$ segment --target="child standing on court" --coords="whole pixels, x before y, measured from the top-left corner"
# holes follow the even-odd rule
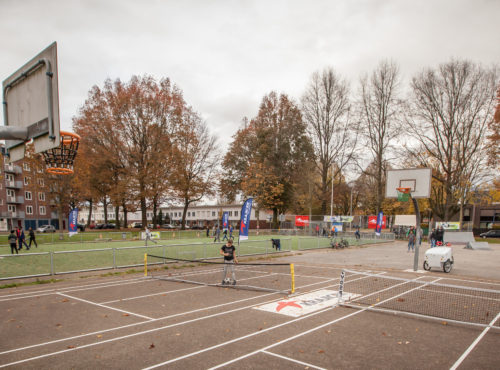
[[[222,285],[226,285],[226,277],[228,272],[230,272],[232,276],[232,285],[236,285],[236,281],[234,269],[234,264],[238,262],[235,253],[235,249],[232,239],[229,239],[226,244],[221,247],[220,254],[224,256],[224,267],[223,274]]]

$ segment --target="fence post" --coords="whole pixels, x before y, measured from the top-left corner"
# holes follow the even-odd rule
[[[53,253],[52,251],[48,252],[50,253],[50,274],[53,275],[54,275],[54,270],[53,257]]]
[[[116,269],[116,248],[112,248],[113,250],[113,269]]]

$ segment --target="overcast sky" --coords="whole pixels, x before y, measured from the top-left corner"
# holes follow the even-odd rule
[[[453,58],[464,58],[487,65],[500,62],[500,0],[379,0],[281,1],[195,0],[190,1],[116,0],[0,0],[1,32],[0,77],[2,81],[55,40],[58,45],[59,89],[61,128],[71,131],[71,121],[85,101],[92,85],[102,86],[106,78],[128,81],[132,75],[150,74],[156,78],[168,77],[183,90],[186,101],[202,115],[225,148],[240,125],[244,116],[251,118],[257,114],[261,98],[272,90],[287,93],[298,102],[312,73],[330,66],[350,81],[353,91],[357,89],[359,76],[370,72],[383,59],[392,59],[399,64],[404,82],[423,67],[434,67]]]

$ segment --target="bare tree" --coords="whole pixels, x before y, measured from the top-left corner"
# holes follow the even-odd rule
[[[327,201],[330,197],[330,188],[331,184],[355,158],[358,130],[354,127],[350,119],[351,104],[349,100],[349,88],[347,82],[339,77],[332,68],[327,68],[320,73],[316,71],[312,76],[306,91],[302,98],[302,107],[303,117],[308,126],[308,131],[312,141],[316,157],[315,165],[320,176],[319,192],[321,203],[321,213],[326,214]],[[331,168],[332,174],[328,176]]]
[[[448,63],[440,65],[437,69],[426,69],[413,78],[411,83],[412,95],[407,122],[407,130],[418,142],[418,146],[407,146],[408,152],[422,165],[436,168],[432,175],[439,183],[441,198],[430,198],[430,205],[434,213],[445,220],[457,213],[467,198],[471,188],[479,179],[486,160],[485,145],[485,137],[487,126],[493,115],[496,99],[495,95],[498,77],[496,68],[487,69],[468,61],[453,60]]]
[[[401,127],[401,118],[402,102],[398,95],[399,93],[399,68],[394,62],[382,61],[378,66],[369,79],[366,75],[361,79],[360,124],[367,148],[371,151],[371,171],[366,170],[365,173],[375,179],[375,209],[377,214],[381,209],[383,198],[383,189],[385,185],[385,172],[388,160],[388,153],[395,139],[399,136]]]
[[[172,174],[170,181],[174,198],[183,203],[182,230],[185,226],[186,216],[189,205],[200,200],[206,196],[211,196],[215,194],[217,182],[213,179],[217,177],[217,170],[220,163],[220,155],[217,144],[216,137],[211,135],[206,124],[197,113],[190,108],[184,110],[182,123],[178,125],[176,134],[172,146],[173,153]]]

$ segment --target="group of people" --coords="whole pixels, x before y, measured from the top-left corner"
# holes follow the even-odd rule
[[[233,226],[229,224],[229,228],[225,228],[222,233],[223,233],[223,236],[222,241],[227,240],[232,240],[233,238]],[[220,237],[221,231],[220,227],[216,226],[214,226],[213,230],[214,244],[215,242],[219,242],[221,241]],[[209,227],[207,226],[206,232],[206,236],[209,237],[210,236]],[[229,232],[229,237],[228,235]]]
[[[24,245],[28,251],[31,247],[32,243],[34,243],[35,247],[38,247],[36,240],[35,234],[34,230],[30,227],[28,232],[29,238],[29,244],[26,243],[26,237],[22,226],[18,226],[15,230],[11,230],[8,237],[8,241],[10,245],[11,250],[11,254],[18,254]]]
[[[445,230],[441,227],[440,227],[437,229],[433,228],[431,233],[429,237],[431,246],[431,248],[436,247],[437,244],[440,243],[439,245],[443,245],[444,231]]]
[[[408,240],[408,252],[414,252],[415,244],[418,242],[421,246],[422,238],[422,231],[420,231],[420,235],[417,235],[417,231],[415,227],[410,227],[406,235]],[[429,240],[432,248],[437,246],[435,245],[442,245],[443,243],[444,231],[442,227],[440,227],[437,229],[433,228],[431,233],[429,236]]]

